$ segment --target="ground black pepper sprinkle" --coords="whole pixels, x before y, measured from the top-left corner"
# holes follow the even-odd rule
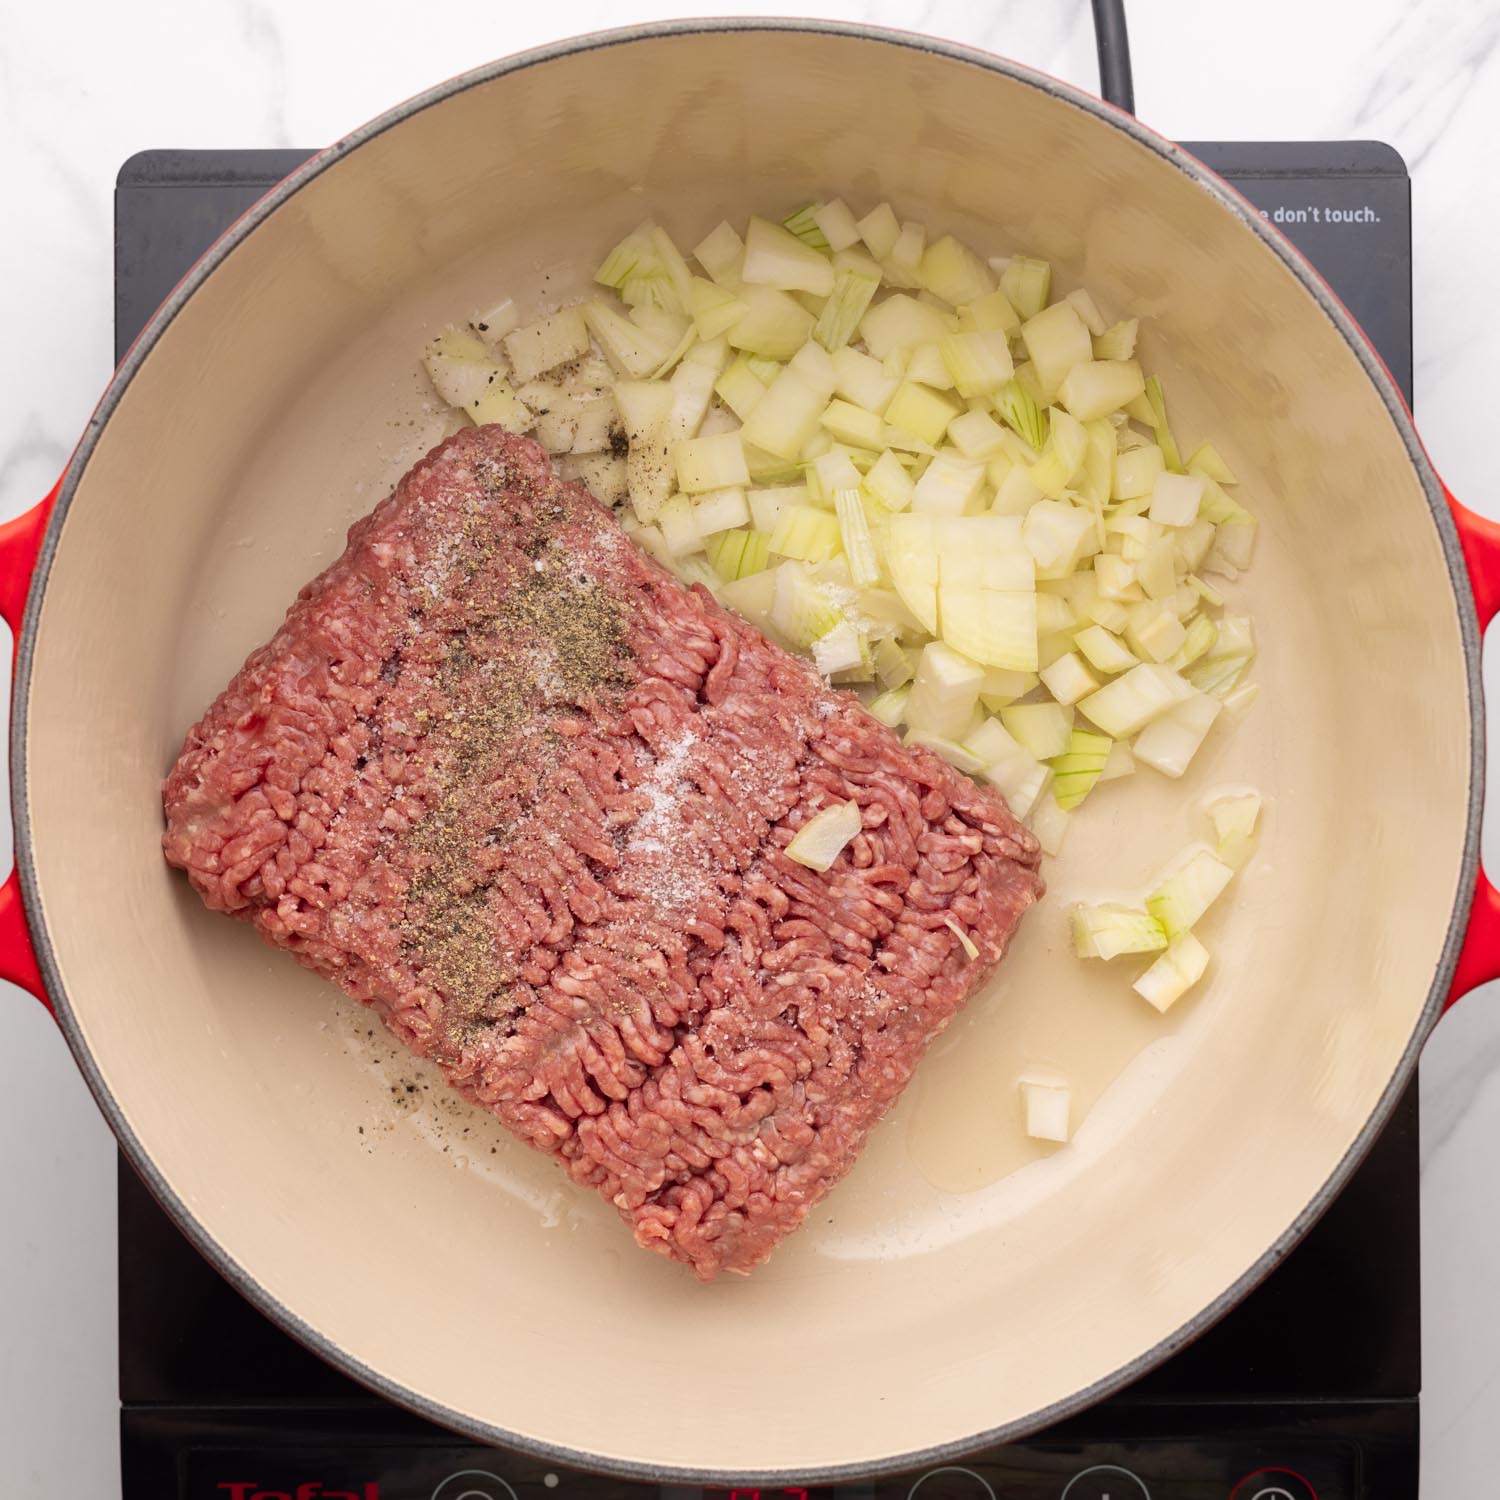
[[[435,1055],[449,1060],[486,1030],[514,1027],[513,977],[497,955],[488,910],[490,883],[474,855],[504,839],[507,829],[497,822],[493,787],[498,774],[529,783],[533,795],[559,744],[546,718],[603,695],[618,697],[626,686],[624,628],[617,602],[585,573],[545,565],[554,537],[544,523],[499,551],[492,516],[471,516],[444,591],[456,590],[469,608],[446,644],[431,708],[417,714],[419,732],[440,738],[438,769],[443,794],[409,837],[427,866],[407,892],[402,942],[447,1001]]]

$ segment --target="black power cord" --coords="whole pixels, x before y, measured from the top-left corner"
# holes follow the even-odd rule
[[[1092,6],[1098,57],[1101,96],[1108,102],[1130,114],[1135,112],[1132,72],[1123,0],[1092,0]]]

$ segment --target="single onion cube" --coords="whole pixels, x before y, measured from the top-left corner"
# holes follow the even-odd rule
[[[838,855],[861,829],[861,816],[858,803],[852,799],[816,813],[799,829],[786,848],[787,857],[810,869],[824,873],[831,867]]]
[[[1162,954],[1134,983],[1132,988],[1160,1012],[1165,1012],[1204,975],[1209,961],[1208,951],[1189,931],[1177,936]]]
[[[1026,1134],[1035,1139],[1058,1143],[1066,1143],[1070,1133],[1069,1125],[1071,1090],[1065,1086],[1022,1079],[1020,1085],[1026,1116]]]

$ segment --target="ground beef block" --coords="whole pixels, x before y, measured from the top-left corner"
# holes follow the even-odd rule
[[[302,591],[275,637],[255,652],[189,736],[164,785],[166,858],[185,871],[210,908],[235,915],[375,1011],[411,1050],[437,1061],[451,1084],[614,1204],[642,1244],[690,1265],[701,1278],[755,1267],[842,1176],[934,1037],[993,972],[1022,913],[1040,896],[1037,843],[995,796],[894,734],[700,589],[687,590],[629,542],[609,513],[580,489],[557,482],[536,445],[489,427],[465,430],[434,449],[350,535],[344,555]],[[855,798],[864,828],[823,874],[785,856],[794,831],[821,808]],[[971,961],[950,921],[978,946]]]

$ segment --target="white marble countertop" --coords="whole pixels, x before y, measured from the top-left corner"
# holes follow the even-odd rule
[[[0,362],[0,520],[27,508],[51,485],[111,370],[111,193],[118,164],[142,147],[319,146],[418,89],[493,56],[585,30],[658,16],[783,10],[896,25],[989,47],[1094,89],[1096,76],[1086,0],[828,0],[810,5],[574,0],[429,10],[378,0],[160,0],[104,7],[94,0],[0,1],[0,152],[11,210],[0,243],[0,320],[9,356]],[[1416,413],[1438,469],[1472,508],[1500,517],[1491,459],[1497,310],[1494,247],[1500,235],[1500,189],[1492,146],[1500,121],[1500,4],[1495,0],[1260,0],[1255,6],[1128,0],[1139,115],[1179,139],[1384,138],[1404,155],[1414,179]],[[8,1207],[0,1216],[0,1448],[8,1494],[117,1495],[113,1145],[48,1017],[17,992],[0,993],[0,1172]],[[1424,1366],[1422,1495],[1439,1500],[1492,1492],[1492,1425],[1500,1408],[1500,1203],[1493,1187],[1500,1126],[1500,991],[1491,985],[1449,1014],[1423,1061]],[[9,820],[0,829],[0,868],[8,866]],[[1491,870],[1500,865],[1495,837],[1485,839]]]

